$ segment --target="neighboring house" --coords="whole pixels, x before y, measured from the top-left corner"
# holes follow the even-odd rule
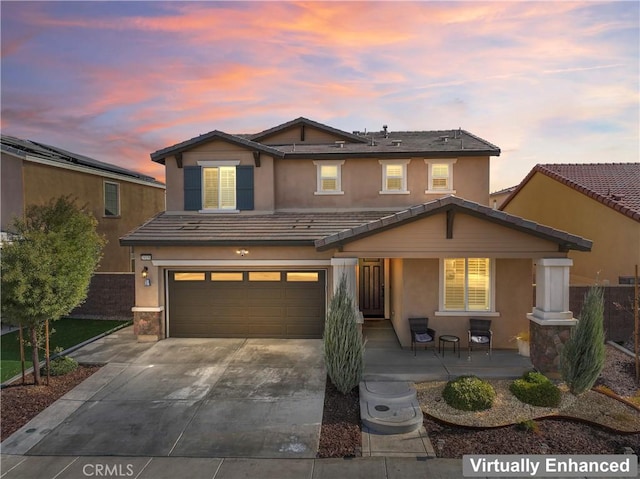
[[[548,164],[536,165],[500,208],[505,212],[518,215],[560,229],[570,231],[593,240],[593,250],[588,254],[573,250],[569,255],[574,263],[571,273],[571,285],[612,284],[628,284],[634,274],[634,266],[640,264],[640,163],[611,163],[607,164]]]
[[[105,296],[116,297],[125,293],[133,297],[131,274],[133,266],[130,248],[120,246],[118,238],[165,208],[165,185],[150,177],[124,168],[102,162],[52,146],[5,135],[1,135],[1,232],[6,233],[14,217],[23,215],[26,205],[43,203],[66,194],[76,198],[78,205],[87,205],[98,221],[97,231],[107,239],[98,271],[99,275],[93,279],[90,295],[97,294],[95,283],[100,283],[110,289]],[[113,311],[104,311],[105,316]]]
[[[532,312],[532,259],[542,268],[566,269],[569,249],[589,250],[590,241],[489,208],[489,158],[501,154],[498,147],[464,130],[397,132],[387,129],[372,133],[346,132],[301,117],[255,135],[232,135],[217,130],[152,153],[150,158],[166,167],[167,211],[121,238],[121,245],[133,247],[137,264],[135,330],[139,340],[155,340],[167,337],[251,337],[320,338],[328,302],[343,273],[364,318],[389,318],[403,347],[410,344],[408,317],[429,316],[429,325],[440,334],[457,334],[465,344],[470,316],[493,319],[494,347],[513,348],[515,333],[528,327],[527,314]],[[559,305],[545,306],[549,291],[539,287],[538,309],[565,312],[563,294]]]
[[[495,209],[499,209],[504,202],[513,192],[516,188],[516,186],[512,186],[492,193],[490,195],[490,199],[489,206]]]

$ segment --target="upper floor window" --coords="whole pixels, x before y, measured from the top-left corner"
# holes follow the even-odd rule
[[[493,307],[493,298],[494,284],[492,270],[492,261],[488,258],[445,258],[442,265],[443,277],[442,284],[441,311],[491,312]]]
[[[453,165],[456,163],[457,159],[438,159],[434,160],[425,160],[428,171],[428,177],[427,182],[428,188],[424,193],[455,193],[453,186]]]
[[[236,166],[220,166],[218,167],[204,167],[202,171],[202,176],[203,186],[202,190],[203,196],[202,209],[207,210],[236,210]]]
[[[117,183],[104,181],[104,216],[109,217],[113,217],[120,216],[120,197],[119,193],[120,185]]]
[[[198,161],[198,166],[184,166],[184,209],[188,211],[213,212],[236,212],[240,210],[254,210],[254,184],[253,165],[240,165],[238,161]]]
[[[411,160],[378,160],[382,166],[382,189],[379,194],[409,194],[407,187],[407,166]]]
[[[341,182],[341,171],[344,160],[339,161],[313,161],[317,168],[317,188],[315,194],[320,195],[343,194]]]

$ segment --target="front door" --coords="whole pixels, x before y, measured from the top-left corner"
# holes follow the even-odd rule
[[[359,305],[364,317],[384,317],[384,269],[383,271],[384,260],[379,258],[365,258],[360,260],[359,271]]]

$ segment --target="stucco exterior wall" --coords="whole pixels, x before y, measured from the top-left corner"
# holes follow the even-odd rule
[[[592,285],[597,281],[618,284],[618,276],[632,276],[634,264],[640,264],[640,223],[589,197],[540,173],[536,173],[511,201],[504,207],[506,212],[521,216],[552,227],[585,237],[593,241],[592,252],[581,252],[571,251],[568,257],[574,260],[570,280],[572,285]]]
[[[455,215],[452,239],[446,239],[446,213],[441,213],[409,223],[345,244],[339,256],[388,256],[412,258],[423,257],[441,257],[445,255],[457,254],[463,256],[479,253],[484,257],[539,257],[565,256],[564,253],[559,253],[557,244],[497,224],[460,213]]]
[[[428,185],[428,167],[423,158],[406,158],[410,161],[407,167],[407,189],[410,194],[380,194],[382,187],[382,167],[377,158],[346,159],[341,168],[342,195],[316,195],[317,187],[317,169],[312,160],[276,160],[275,169],[275,200],[277,209],[369,208],[401,208],[431,201],[451,193],[442,193],[426,192]],[[488,204],[489,174],[489,157],[458,158],[453,167],[453,184],[456,196],[483,204]]]
[[[183,154],[183,166],[196,166],[198,161],[228,161],[240,161],[240,165],[255,165],[252,151],[220,140],[216,140],[197,147]],[[254,211],[274,211],[274,167],[273,158],[261,153],[260,160],[260,167],[254,167]],[[175,157],[168,157],[165,161],[165,166],[167,189],[167,211],[184,211],[184,169],[178,167]]]
[[[130,249],[119,245],[119,237],[138,226],[157,213],[164,209],[164,189],[112,178],[105,178],[97,175],[25,161],[23,165],[24,205],[45,203],[52,199],[65,195],[77,196],[77,205],[89,204],[91,211],[98,221],[97,232],[105,236],[107,243],[103,250],[103,256],[98,272],[131,272]],[[120,203],[121,217],[104,217],[104,184],[105,180],[120,184]]]
[[[10,225],[14,217],[21,216],[24,210],[23,184],[22,169],[22,160],[8,154],[2,153],[0,167],[0,175],[2,196],[0,218],[2,231],[6,231],[8,226]]]
[[[469,318],[474,317],[474,313],[466,313],[459,316],[437,316],[439,305],[439,259],[396,259],[391,262],[391,273],[393,292],[392,300],[396,311],[392,321],[397,335],[403,347],[409,348],[411,343],[408,318],[413,317],[429,317],[429,326],[435,330],[437,335],[452,334],[461,338],[461,345],[463,349],[467,347],[467,334],[469,323]],[[513,349],[517,347],[514,338],[518,332],[528,330],[528,321],[525,315],[532,310],[532,261],[528,259],[497,259],[495,267],[496,309],[499,316],[484,318],[492,320],[492,329],[494,336],[493,347],[500,349]],[[396,304],[401,304],[403,309],[398,309]]]

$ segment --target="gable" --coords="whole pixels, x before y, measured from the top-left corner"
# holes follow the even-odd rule
[[[452,237],[447,240],[447,215],[445,211],[437,214],[412,221],[348,243],[343,245],[342,252],[367,256],[376,255],[395,257],[440,257],[444,254],[458,254],[465,256],[481,255],[485,257],[529,257],[540,255],[560,254],[558,244],[499,224],[462,213],[456,213],[452,229]]]
[[[309,125],[302,124],[298,125],[293,125],[286,129],[272,134],[265,138],[261,139],[261,143],[268,145],[308,144],[332,144],[336,141],[346,141],[344,136],[333,132],[324,130]]]

